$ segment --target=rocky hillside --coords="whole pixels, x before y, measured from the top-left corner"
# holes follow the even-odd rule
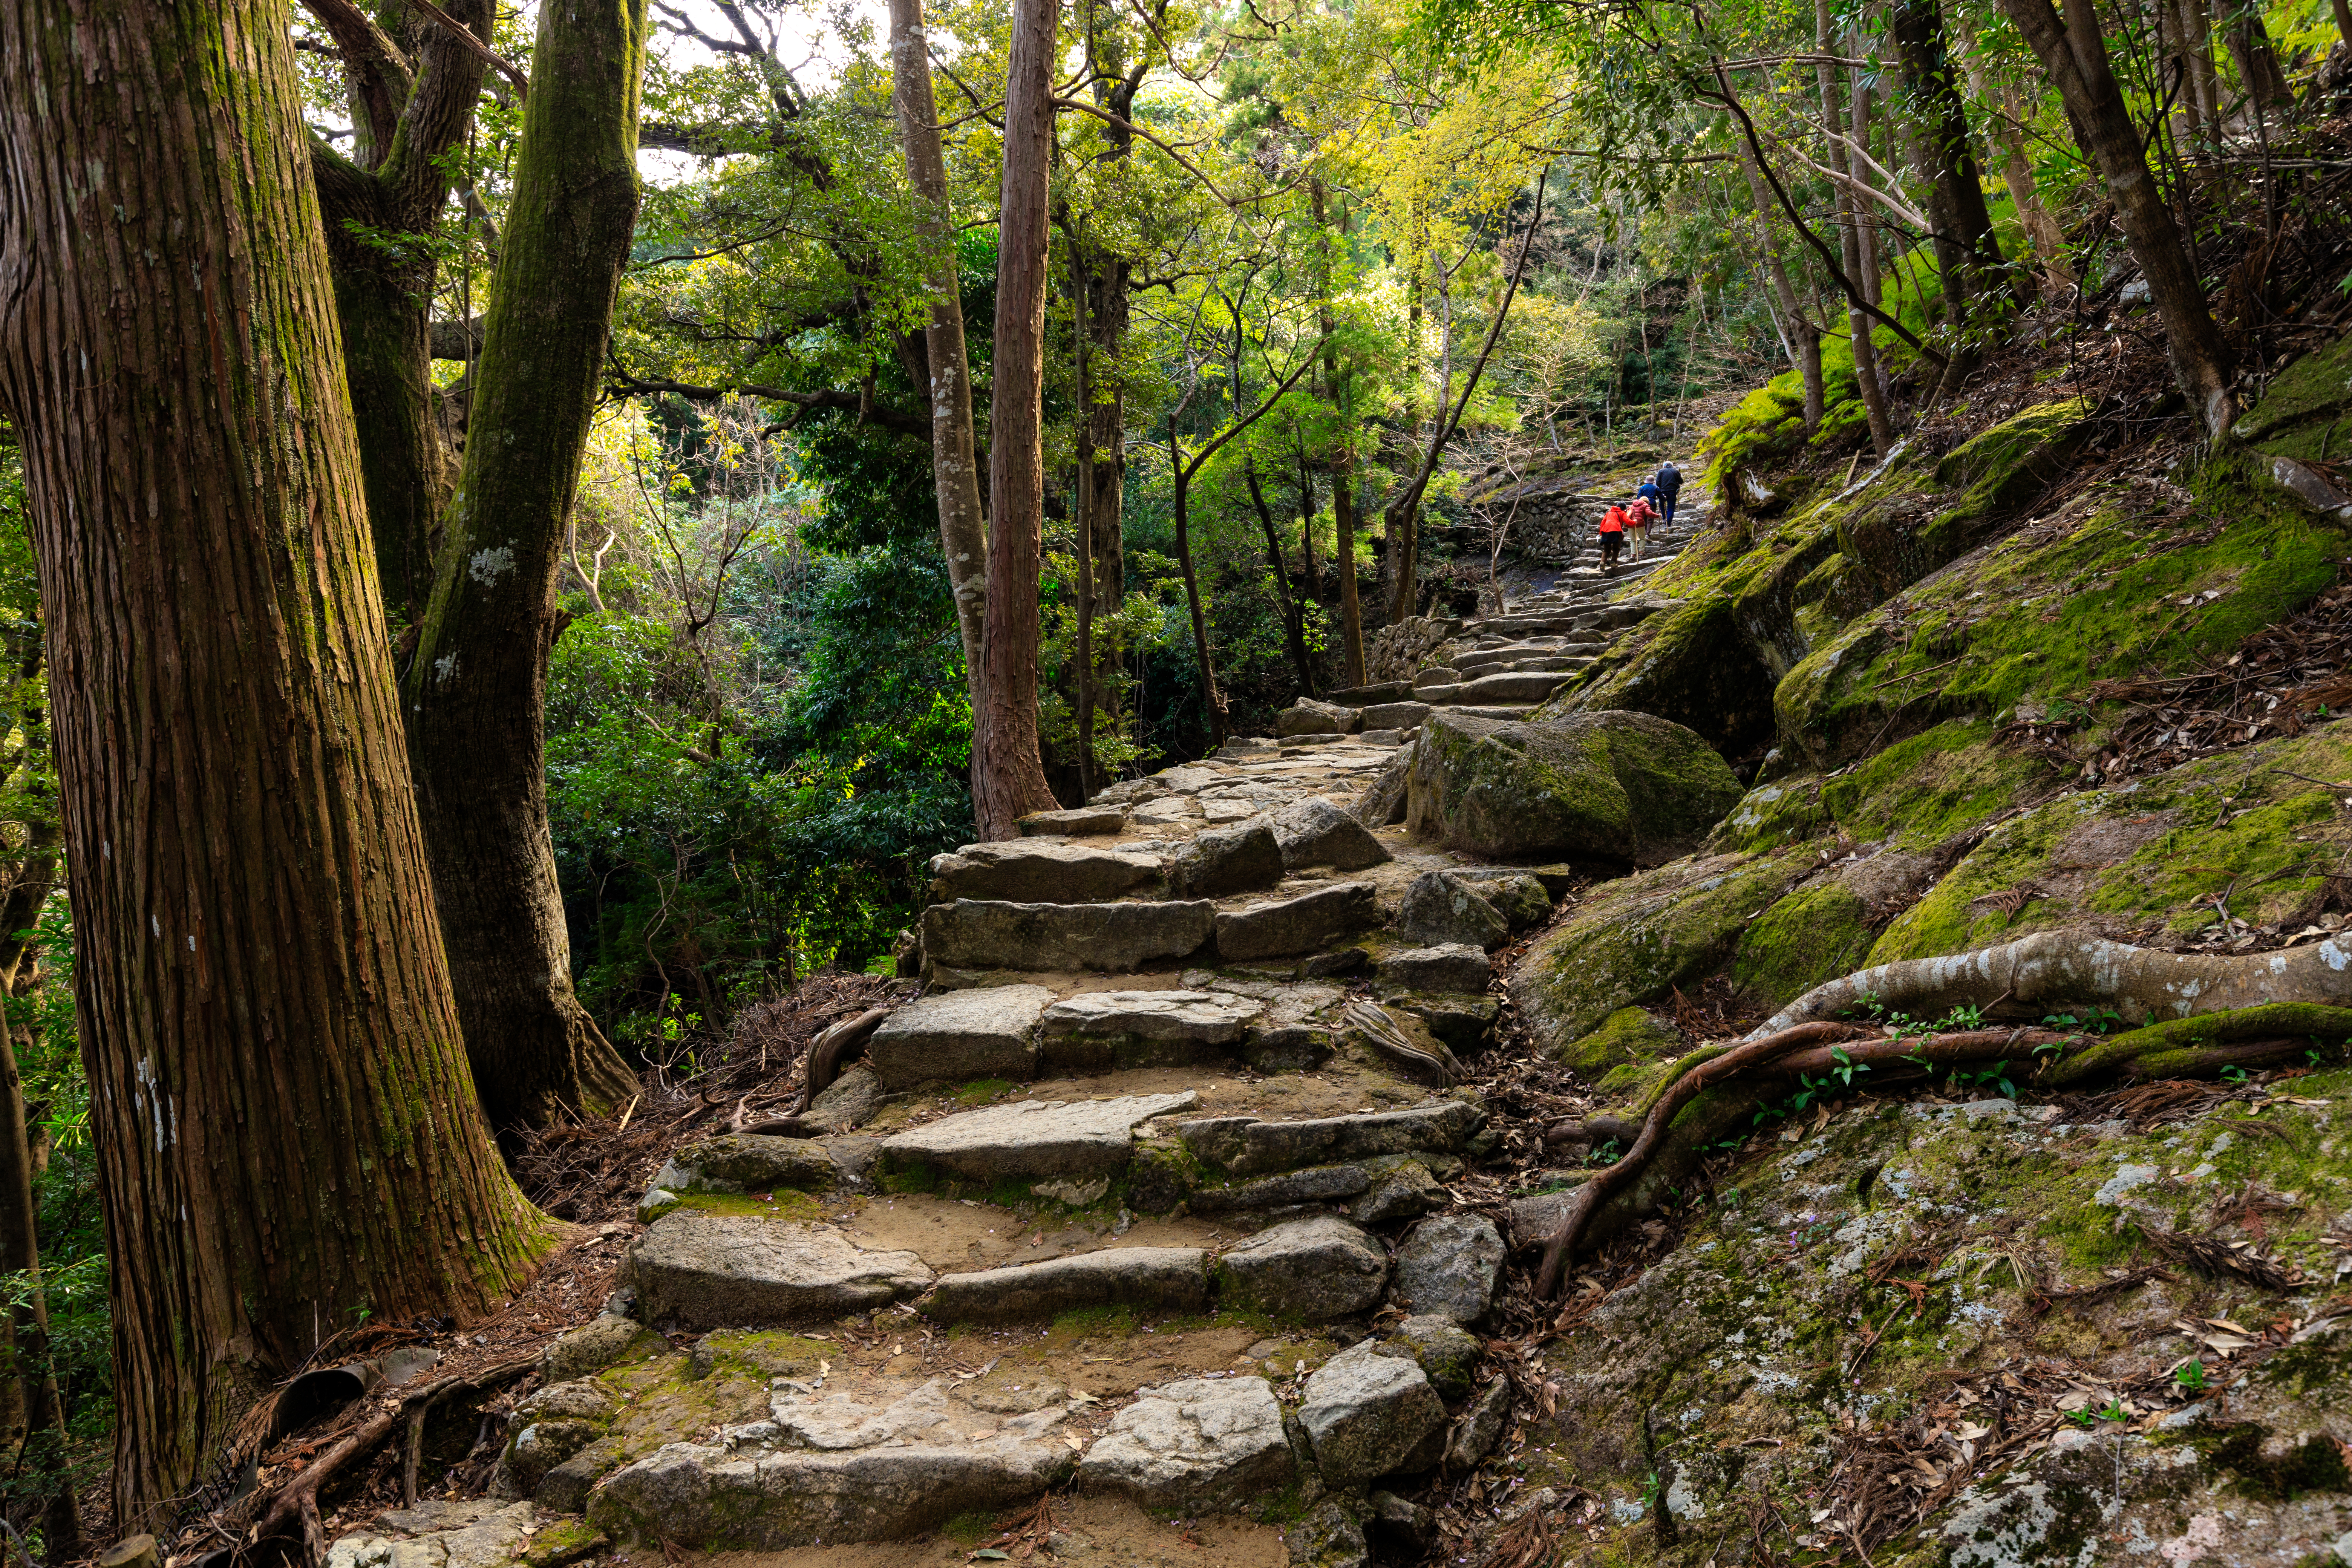
[[[1861,471],[1733,469],[1646,562],[1605,577],[1572,530],[1517,565],[1530,590],[1497,616],[1401,628],[1406,678],[1287,710],[1278,731],[1024,823],[1026,837],[946,855],[892,994],[773,1071],[804,1103],[675,1147],[643,1196],[604,1313],[557,1339],[504,1418],[491,1497],[426,1497],[339,1541],[338,1568],[783,1552],[797,1562],[1608,1563],[2352,1563],[2352,1074],[2347,843],[2352,843],[2352,593],[2336,586],[2351,516],[2325,454],[2352,400],[2352,343],[2280,376],[2221,456],[2146,437],[2098,399],[2020,382]]]

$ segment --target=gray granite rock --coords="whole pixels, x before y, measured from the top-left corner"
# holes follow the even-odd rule
[[[1478,944],[1456,942],[1402,951],[1383,957],[1375,965],[1375,983],[1384,989],[1392,988],[1400,991],[1485,993],[1492,973],[1487,954]]]
[[[1418,1315],[1440,1315],[1468,1325],[1483,1319],[1491,1308],[1507,1249],[1493,1222],[1479,1215],[1433,1215],[1416,1225],[1398,1248],[1391,1287],[1391,1302]]]
[[[1500,1000],[1489,994],[1450,994],[1389,997],[1387,1005],[1422,1020],[1435,1037],[1458,1053],[1465,1053],[1486,1044],[1500,1014]]]
[[[1484,899],[1502,915],[1514,931],[1542,924],[1550,918],[1555,902],[1544,881],[1533,873],[1505,868],[1463,867],[1449,874],[1471,884]]]
[[[1079,1463],[1077,1480],[1082,1489],[1124,1495],[1149,1508],[1200,1511],[1241,1511],[1290,1483],[1296,1465],[1279,1406],[1268,1381],[1260,1377],[1189,1379],[1140,1390],[1135,1402],[1118,1413],[1106,1435],[1092,1445]]]
[[[1477,1106],[1459,1100],[1442,1100],[1394,1111],[1287,1121],[1268,1121],[1250,1117],[1206,1118],[1180,1124],[1176,1132],[1203,1163],[1238,1174],[1255,1174],[1387,1154],[1454,1152],[1485,1121]]]
[[[1269,820],[1286,869],[1328,865],[1340,871],[1357,871],[1391,861],[1394,856],[1356,817],[1324,796],[1310,796],[1276,810]]]
[[[1039,972],[1070,970],[1129,972],[1154,959],[1187,957],[1207,943],[1216,921],[1214,906],[1204,900],[1082,904],[997,902],[961,900],[927,908],[921,924],[926,962],[952,966]]]
[[[1290,1221],[1263,1230],[1227,1249],[1217,1265],[1223,1297],[1247,1307],[1312,1322],[1325,1322],[1367,1311],[1378,1302],[1386,1281],[1389,1259],[1379,1241],[1347,1221],[1326,1215]]]
[[[1233,826],[1207,829],[1196,835],[1171,857],[1167,872],[1170,894],[1178,899],[1214,898],[1235,893],[1271,888],[1281,882],[1285,868],[1283,852],[1271,828],[1263,823],[1244,822]]]
[[[1082,837],[1119,834],[1127,827],[1128,811],[1122,805],[1097,805],[1085,807],[1033,813],[1017,819],[1016,826],[1024,837],[1047,837],[1054,836]]]
[[[590,1521],[616,1539],[667,1541],[684,1548],[767,1551],[900,1538],[929,1531],[962,1513],[994,1513],[1035,1497],[1069,1473],[1076,1457],[1062,1437],[1059,1409],[1003,1418],[951,1400],[938,1379],[886,1407],[828,1395],[779,1397],[771,1442],[761,1445],[670,1444],[609,1477],[589,1500]]]
[[[1050,1318],[1061,1312],[1094,1307],[1120,1306],[1158,1312],[1197,1313],[1209,1304],[1208,1253],[1200,1247],[1115,1247],[1052,1259],[940,1277],[923,1310],[942,1321],[995,1321]]]
[[[1414,746],[1401,749],[1346,809],[1369,829],[1402,823],[1407,816],[1409,782]]]
[[[1399,925],[1409,939],[1428,945],[1470,945],[1489,952],[1506,943],[1509,934],[1509,922],[1480,892],[1475,885],[1444,871],[1429,871],[1416,878],[1407,889],[1399,910]]]
[[[932,1283],[932,1272],[914,1252],[863,1250],[832,1226],[799,1223],[761,1215],[717,1215],[686,1207],[663,1215],[633,1242],[625,1258],[625,1276],[641,1293],[645,1315],[656,1322],[673,1321],[695,1329],[776,1325],[862,1311],[919,1294]]]
[[[827,1151],[814,1141],[753,1134],[725,1134],[698,1140],[677,1150],[651,1184],[675,1193],[707,1192],[735,1194],[786,1189],[816,1192],[831,1191],[837,1183],[838,1171]]]
[[[951,1116],[894,1135],[883,1142],[883,1158],[894,1168],[925,1167],[979,1181],[1096,1176],[1120,1173],[1128,1165],[1134,1127],[1155,1117],[1192,1109],[1200,1103],[1196,1091],[1185,1091],[1077,1102],[1020,1100]]]
[[[1283,1531],[1292,1568],[1365,1568],[1370,1562],[1365,1533],[1354,1505],[1339,1499],[1327,1498],[1311,1508],[1303,1519],[1285,1526]]]
[[[1415,1360],[1384,1353],[1374,1342],[1365,1342],[1330,1359],[1307,1379],[1299,1415],[1313,1447],[1318,1468],[1328,1485],[1345,1485],[1394,1472],[1446,1420],[1443,1403]]]
[[[1449,1431],[1444,1462],[1448,1470],[1465,1474],[1486,1459],[1501,1441],[1510,1417],[1514,1395],[1508,1378],[1499,1376],[1474,1399]]]
[[[1054,994],[1043,986],[1023,984],[989,987],[928,995],[898,1006],[879,1026],[867,1043],[867,1059],[883,1087],[897,1089],[936,1079],[961,1081],[982,1078],[1025,1079],[1034,1075],[1037,1048],[1034,1031]]]
[[[1187,1201],[1190,1210],[1195,1214],[1251,1213],[1354,1198],[1369,1190],[1374,1182],[1371,1173],[1360,1163],[1317,1166],[1221,1186],[1206,1186],[1194,1191]]]
[[[943,902],[960,899],[1061,903],[1090,902],[1118,898],[1157,882],[1162,871],[1159,857],[1150,854],[1123,853],[1096,847],[1041,841],[1015,840],[971,845],[930,861],[930,901]]]
[[[1240,1047],[1240,1058],[1255,1071],[1267,1074],[1312,1071],[1330,1057],[1333,1049],[1330,1030],[1301,1026],[1254,1029],[1245,1036]]]
[[[636,1348],[641,1338],[649,1343],[659,1344],[658,1337],[626,1317],[606,1312],[557,1337],[542,1352],[541,1372],[544,1383],[559,1384],[583,1378],[623,1359]]]
[[[1041,1016],[1045,1037],[1130,1038],[1220,1047],[1237,1043],[1265,1010],[1263,1002],[1232,993],[1171,990],[1084,993],[1049,1005]]]
[[[1403,731],[1415,728],[1427,719],[1433,710],[1427,703],[1411,700],[1402,700],[1370,706],[1362,710],[1362,726],[1366,731],[1385,729]]]
[[[1375,1490],[1367,1500],[1366,1531],[1369,1546],[1384,1559],[1403,1562],[1420,1562],[1433,1551],[1441,1537],[1437,1517],[1432,1510],[1385,1490]]]
[[[427,1529],[404,1541],[373,1533],[348,1534],[329,1547],[327,1568],[508,1568],[530,1543],[533,1533],[549,1521],[529,1502],[500,1503],[480,1499],[471,1504],[430,1506],[422,1500],[417,1508],[383,1516],[400,1522],[387,1526],[409,1532],[413,1524],[425,1524]]]
[[[834,1083],[812,1100],[807,1115],[809,1120],[831,1127],[860,1127],[871,1121],[880,1109],[885,1094],[879,1076],[866,1063],[855,1063],[845,1069]]]
[[[1373,1179],[1366,1192],[1349,1205],[1349,1215],[1358,1223],[1370,1226],[1418,1217],[1444,1206],[1448,1200],[1444,1190],[1426,1165],[1415,1159],[1393,1156],[1367,1163],[1373,1170]]]
[[[1291,708],[1277,713],[1276,725],[1277,738],[1315,735],[1349,734],[1361,726],[1359,710],[1312,699],[1302,699]]]
[[[1407,1346],[1442,1398],[1450,1404],[1468,1395],[1475,1389],[1475,1373],[1482,1353],[1480,1343],[1452,1319],[1434,1315],[1417,1315],[1408,1318],[1395,1328],[1391,1343]]]
[[[1289,899],[1257,902],[1236,911],[1220,911],[1213,917],[1217,953],[1227,962],[1239,962],[1313,952],[1355,933],[1379,926],[1382,921],[1374,887],[1367,882],[1345,882]]]

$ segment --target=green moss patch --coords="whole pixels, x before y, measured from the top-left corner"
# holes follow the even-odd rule
[[[1801,889],[1777,902],[1747,926],[1735,951],[1730,974],[1736,983],[1775,1011],[1819,984],[1858,969],[1875,939],[1869,912],[1862,898],[1833,881],[1824,880]]]
[[[1614,1068],[1626,1065],[1646,1065],[1678,1055],[1686,1047],[1681,1034],[1641,1007],[1625,1007],[1612,1013],[1591,1032],[1570,1043],[1560,1053],[1561,1063],[1595,1080]]]

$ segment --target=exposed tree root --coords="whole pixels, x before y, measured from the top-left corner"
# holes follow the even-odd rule
[[[803,1092],[793,1114],[804,1116],[816,1096],[827,1089],[839,1077],[844,1061],[859,1050],[893,1009],[878,1006],[829,1026],[809,1047]]]
[[[2053,1089],[2106,1075],[2179,1079],[2290,1060],[2314,1048],[2314,1041],[2352,1037],[2352,1008],[2279,1000],[2164,1022],[2105,1038],[2041,1027],[1992,1027],[1935,1033],[1884,1033],[1824,1020],[1787,1022],[1806,1005],[1802,1000],[1770,1028],[1727,1048],[1711,1047],[1691,1054],[1685,1068],[1654,1093],[1643,1109],[1640,1134],[1624,1156],[1575,1190],[1558,1230],[1549,1238],[1536,1289],[1539,1299],[1556,1299],[1570,1258],[1586,1236],[1612,1232],[1656,1204],[1662,1191],[1687,1178],[1711,1145],[1787,1092],[1791,1079],[1868,1068],[1877,1086],[1964,1064],[2009,1061],[2018,1080]],[[1927,974],[1925,964],[1885,966],[1816,990],[1810,997],[1840,991],[1858,1001],[1864,978],[1904,970],[1905,1001],[1934,1006],[1962,1005],[1970,999],[1930,989],[1948,983]],[[2031,986],[2038,1004],[2082,1005],[2083,997],[2053,995],[2044,989],[2044,952],[2003,960],[1979,984]],[[2174,958],[2101,942],[2109,975],[2149,974],[2115,955]],[[2234,994],[2241,979],[2205,974],[2187,998]],[[1873,989],[1872,998],[1901,1011],[1898,1001]],[[2122,994],[2110,989],[2091,997],[2104,1005]]]
[[[2342,933],[2289,951],[2230,956],[2163,952],[2070,932],[2051,931],[1972,952],[1874,966],[1814,988],[1750,1034],[1754,1040],[1804,1022],[1851,1015],[1873,1005],[1923,1019],[1940,1016],[1953,1007],[2000,997],[2032,1013],[2095,1005],[2116,1007],[2130,1023],[2178,1019],[2279,1004],[2299,1004],[2325,1009],[2352,1008],[2352,933]]]

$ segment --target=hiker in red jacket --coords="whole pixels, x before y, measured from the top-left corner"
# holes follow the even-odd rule
[[[1621,505],[1612,503],[1606,510],[1599,526],[1603,558],[1601,569],[1605,572],[1613,572],[1623,542],[1628,521],[1626,512]]]
[[[1627,532],[1630,548],[1630,560],[1639,562],[1643,558],[1647,533],[1654,520],[1654,509],[1647,495],[1637,494],[1626,510]]]

